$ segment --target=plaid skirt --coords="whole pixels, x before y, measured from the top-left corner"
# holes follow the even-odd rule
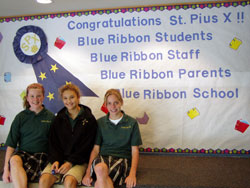
[[[130,165],[131,167],[131,162],[129,159],[123,158],[119,158],[111,156],[103,156],[99,155],[92,163],[91,170],[91,175],[94,180],[96,180],[96,175],[94,171],[94,167],[99,163],[103,162],[108,165],[109,171],[109,175],[112,180],[116,186],[118,185],[122,185],[124,182],[129,173]]]
[[[31,154],[24,151],[15,151],[12,155],[12,156],[16,155],[20,156],[23,162],[23,167],[26,172],[28,180],[29,181],[33,181],[40,177],[40,175],[43,169],[44,169],[47,164],[48,155],[45,153],[37,153]]]

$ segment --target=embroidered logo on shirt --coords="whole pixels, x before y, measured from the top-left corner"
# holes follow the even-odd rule
[[[82,122],[82,124],[84,127],[87,122],[88,124],[88,120],[84,119]]]
[[[41,120],[41,123],[51,123],[51,120]]]
[[[123,126],[120,128],[126,129],[130,129],[131,127],[131,125],[127,126]]]

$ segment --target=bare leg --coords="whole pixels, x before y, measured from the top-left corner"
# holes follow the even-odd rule
[[[108,166],[104,163],[98,163],[95,167],[94,169],[96,174],[97,179],[95,183],[95,188],[114,188],[113,183],[113,182],[109,176],[108,173]]]
[[[57,178],[51,174],[47,173],[46,173],[42,174],[42,175],[39,180],[39,188],[48,188],[52,187],[52,185],[56,182]]]
[[[15,155],[11,157],[10,162],[11,176],[14,188],[27,188],[27,175],[23,167],[23,162],[20,156],[16,155]]]
[[[64,180],[64,187],[67,188],[76,188],[77,186],[77,179],[76,181],[75,177],[68,175],[67,175]]]

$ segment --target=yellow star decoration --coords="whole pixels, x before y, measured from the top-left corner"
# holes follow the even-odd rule
[[[67,81],[66,81],[66,85],[71,84],[70,80],[69,82]]]
[[[51,65],[51,69],[49,70],[54,71],[54,74],[58,68],[56,67],[56,63],[55,65]]]
[[[47,96],[49,99],[50,102],[53,98],[54,100],[54,93],[50,93],[50,91],[48,96]]]
[[[42,80],[45,79],[46,79],[46,75],[45,74],[47,73],[44,73],[40,72],[40,76],[39,76]]]

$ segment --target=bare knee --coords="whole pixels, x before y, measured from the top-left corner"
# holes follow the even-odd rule
[[[108,166],[104,163],[98,163],[94,168],[97,179],[97,181],[95,183],[95,188],[105,187],[106,188],[114,188],[113,183],[109,176],[109,170]]]
[[[65,177],[64,181],[64,185],[66,188],[70,188],[78,186],[77,185],[77,181],[75,177],[69,175]]]
[[[94,168],[94,170],[97,176],[108,176],[108,170],[109,170],[107,165],[104,163],[98,163]]]
[[[10,164],[11,168],[22,166],[23,166],[23,162],[20,156],[16,155],[12,156],[10,160]]]
[[[53,175],[46,173],[44,174],[42,174],[39,180],[39,187],[47,187],[45,186],[50,185],[54,184],[55,180],[56,182],[56,179]]]

